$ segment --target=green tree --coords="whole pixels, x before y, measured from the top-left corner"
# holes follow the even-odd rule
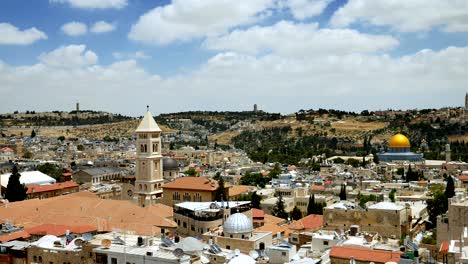
[[[54,164],[50,163],[43,163],[45,164],[38,165],[35,169],[47,175],[52,177],[58,181],[61,181],[62,175],[63,170],[58,166]]]
[[[447,182],[445,192],[446,197],[448,198],[452,198],[455,194],[455,190],[454,181],[451,175],[447,177]]]
[[[215,201],[227,200],[227,189],[225,188],[224,181],[222,177],[220,177],[220,179],[218,181],[218,186],[215,192]]]
[[[444,189],[442,185],[435,185],[431,186],[430,194],[433,198],[429,200],[427,200],[427,209],[429,217],[429,222],[431,223],[428,228],[428,229],[436,227],[437,217],[439,215],[446,213],[448,209],[448,200],[446,194],[444,193]]]
[[[213,177],[214,180],[219,180],[221,177],[221,173],[220,172],[216,172],[214,176]]]
[[[389,199],[392,201],[390,202],[395,202],[395,197],[396,189],[392,189],[389,194]]]
[[[8,181],[5,197],[9,202],[13,202],[25,200],[27,196],[27,187],[20,183],[20,178],[21,176],[16,165],[12,168],[12,173]]]
[[[339,194],[340,200],[345,200],[347,199],[346,192],[346,186],[343,184],[342,183],[340,192]]]
[[[314,214],[315,214],[316,211],[315,206],[316,205],[315,202],[315,198],[314,194],[313,194],[309,196],[309,201],[307,209],[307,215]]]
[[[65,137],[64,136],[60,136],[56,139],[63,142],[65,139]]]
[[[294,220],[298,220],[302,218],[302,213],[298,207],[296,205],[290,213],[290,217]]]
[[[31,152],[28,150],[26,150],[23,155],[24,158],[29,159],[33,158],[33,156],[32,152]]]
[[[364,208],[366,207],[366,203],[370,201],[376,201],[378,200],[376,195],[372,194],[368,195],[361,195],[359,199],[360,201],[359,200],[359,205]]]
[[[279,163],[275,163],[274,168],[270,171],[269,176],[273,178],[277,178],[280,173],[281,175],[281,165]]]
[[[197,174],[195,169],[193,168],[189,168],[188,170],[184,171],[184,174],[190,176],[196,176]]]
[[[288,218],[288,214],[285,210],[284,200],[281,194],[280,194],[276,203],[272,209],[272,215],[273,215],[280,218],[286,219]]]
[[[33,138],[36,137],[36,133],[34,129],[33,129],[31,133],[31,136],[29,137]]]
[[[254,208],[260,209],[261,200],[262,200],[261,196],[257,194],[256,190],[255,192],[252,193],[250,199],[251,203],[251,207]]]
[[[77,150],[80,151],[84,151],[84,146],[82,145],[77,145]]]

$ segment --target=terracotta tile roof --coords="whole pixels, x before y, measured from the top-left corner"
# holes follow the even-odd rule
[[[240,185],[234,185],[233,187],[232,185],[230,189],[229,187],[229,195],[230,197],[234,197],[239,195],[245,193],[245,194],[251,191],[251,187],[250,186]]]
[[[330,252],[330,258],[350,259],[352,256],[356,260],[366,262],[384,263],[391,262],[399,262],[402,253],[397,251],[391,251],[377,250],[366,248],[346,246],[333,246]]]
[[[169,206],[162,204],[156,204],[146,207],[145,208],[153,213],[158,214],[165,218],[172,218],[173,216],[173,208],[170,206]]]
[[[461,181],[468,181],[468,175],[462,175],[457,178]]]
[[[265,223],[264,225],[255,229],[255,231],[268,232],[272,232],[273,235],[276,235],[278,232],[282,234],[283,237],[288,237],[291,232],[292,234],[292,230],[290,229],[289,229],[288,225],[279,225],[271,223]]]
[[[283,218],[276,217],[272,215],[266,214],[264,214],[265,223],[278,224],[285,222],[287,220],[281,219]]]
[[[27,186],[28,190],[27,189],[27,194],[45,192],[70,188],[78,187],[79,185],[76,183],[72,181],[66,181],[68,182],[64,182],[52,184],[38,185],[40,184],[32,184]]]
[[[265,215],[264,211],[259,209],[253,208],[251,209],[252,215],[252,216],[254,219],[257,218],[262,218],[262,220],[265,216]]]
[[[24,231],[20,231],[7,234],[0,236],[0,242],[3,243],[14,240],[22,239],[26,239],[30,237],[30,234],[27,232],[23,230]]]
[[[184,189],[191,190],[210,191],[214,191],[216,190],[218,186],[218,182],[215,180],[211,180],[211,182],[208,178],[204,177],[180,177],[182,178],[177,178],[177,179],[162,186],[163,189]]]
[[[8,219],[14,224],[23,226],[27,228],[43,224],[70,225],[90,225],[96,228],[100,232],[108,232],[115,228],[133,231],[137,234],[144,235],[151,235],[160,232],[160,228],[173,228],[177,226],[175,222],[167,218],[167,210],[156,210],[140,207],[128,201],[101,199],[95,195],[88,192],[79,192],[72,194],[45,199],[31,199],[18,202],[9,203],[0,207],[0,221]]]
[[[322,226],[323,224],[323,216],[321,215],[317,215],[311,214],[301,219],[294,221],[293,221],[289,224],[289,228],[293,230],[313,230],[318,228]]]
[[[27,232],[32,235],[47,235],[62,236],[66,235],[66,231],[69,230],[71,234],[81,234],[93,232],[97,231],[95,227],[94,226],[86,225],[72,226],[68,225],[46,224],[41,224],[43,225],[39,225],[32,227],[26,229]]]
[[[317,191],[315,192],[325,191],[326,187],[325,189],[325,186],[321,185],[314,185],[310,187],[310,191]]]
[[[12,148],[8,147],[3,147],[5,148],[1,148],[0,151],[1,152],[13,152],[14,150]]]

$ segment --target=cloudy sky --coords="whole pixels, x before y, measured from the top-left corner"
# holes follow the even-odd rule
[[[426,108],[462,105],[468,88],[468,0],[200,0],[1,0],[0,8],[0,112],[25,111],[71,110],[76,102],[80,102],[82,109],[102,110],[131,115],[142,115],[149,103],[153,113],[162,113],[192,110],[249,110],[255,102],[265,111],[289,113],[302,109],[331,108],[345,110]]]

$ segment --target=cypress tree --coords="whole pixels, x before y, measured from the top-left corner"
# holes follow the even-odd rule
[[[343,184],[342,183],[340,192],[339,196],[340,200],[345,200],[347,199],[346,194],[346,186]]]
[[[12,170],[12,173],[9,179],[7,186],[5,198],[10,202],[22,201],[22,200],[26,199],[27,195],[27,187],[20,183],[20,177],[21,175],[19,174],[17,166],[15,165]]]
[[[447,181],[446,189],[445,190],[445,194],[447,198],[452,198],[455,194],[455,189],[454,182],[452,176],[448,176]]]
[[[315,199],[314,194],[313,194],[309,196],[309,201],[307,209],[307,215],[314,214],[315,214],[316,210],[315,207],[316,203],[315,205]]]

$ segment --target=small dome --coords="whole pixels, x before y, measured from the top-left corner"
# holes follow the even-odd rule
[[[253,225],[251,220],[245,215],[241,213],[235,213],[227,218],[226,222],[223,226],[223,231],[226,233],[249,233],[253,231]]]
[[[163,170],[165,171],[174,170],[178,170],[179,168],[178,162],[175,160],[171,158],[164,158],[163,161]]]
[[[402,134],[398,133],[392,137],[389,143],[389,147],[394,148],[410,148],[410,142],[408,138]]]

